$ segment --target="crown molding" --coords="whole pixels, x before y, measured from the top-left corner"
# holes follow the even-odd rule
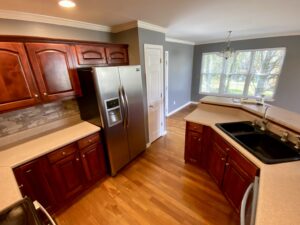
[[[162,33],[166,33],[167,32],[167,28],[166,28],[156,25],[142,21],[138,20],[137,22],[137,26],[140,28],[141,28],[154,31]]]
[[[19,20],[26,21],[42,23],[52,24],[56,25],[72,27],[90,30],[100,31],[107,32],[111,32],[111,27],[107,26],[90,23],[74,20],[67,19],[58,17],[48,16],[45,15],[28,13],[16,11],[6,10],[1,10],[0,8],[0,18],[5,19]]]
[[[137,28],[138,26],[138,25],[137,21],[133,21],[128,23],[112,26],[111,28],[111,32],[113,33],[116,33],[128,30],[133,28]]]
[[[165,40],[167,42],[177,43],[189,45],[195,45],[195,43],[193,42],[183,40],[171,38],[170,37],[166,37]]]

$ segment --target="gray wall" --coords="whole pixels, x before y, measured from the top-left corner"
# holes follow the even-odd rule
[[[91,41],[108,42],[112,42],[111,33],[105,32],[95,31],[84,29],[75,28],[64,26],[53,25],[49,24],[32,22],[20,21],[16,20],[0,19],[0,35],[11,35],[34,36],[43,37],[56,38],[67,39],[82,40]]]
[[[193,66],[193,62],[194,46],[176,43],[166,42],[165,46],[167,46],[165,50],[169,51],[169,66],[168,89],[169,98],[168,107],[168,112],[171,112],[181,106],[185,104],[191,100],[191,86]]]
[[[140,63],[139,47],[139,43],[138,28],[135,28],[128,30],[117,33],[112,34],[112,41],[115,43],[119,43],[128,44],[129,46],[128,52],[129,54],[129,59],[130,65],[139,65]]]
[[[282,72],[279,82],[278,88],[274,98],[276,100],[270,104],[272,104],[295,112],[300,112],[300,106],[299,102],[300,92],[300,36],[288,36],[284,37],[280,37],[266,38],[256,39],[237,41],[232,41],[232,46],[235,50],[252,49],[267,48],[282,47],[286,47],[286,54],[285,61],[283,65]],[[198,101],[202,97],[199,93],[200,74],[201,68],[201,61],[203,52],[208,52],[219,51],[224,48],[224,43],[217,43],[215,44],[211,44],[199,45],[195,46],[194,57],[192,88],[191,96],[193,101]]]

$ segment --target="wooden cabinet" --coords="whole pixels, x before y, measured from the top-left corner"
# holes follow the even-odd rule
[[[73,63],[72,53],[69,45],[65,44],[41,43],[26,43],[26,46],[31,63],[42,98],[45,101],[50,101],[59,99],[65,97],[79,95],[80,93],[80,87],[76,69]]]
[[[45,208],[51,211],[56,206],[55,197],[51,187],[52,183],[49,183],[49,168],[47,168],[47,162],[45,158],[39,158],[23,165],[15,169],[14,170],[15,175],[21,192],[23,196],[29,196],[32,200],[36,200],[40,202]]]
[[[98,132],[66,146],[14,169],[14,172],[21,192],[23,196],[27,196],[34,200],[38,200],[41,204],[53,212],[61,208],[97,181],[106,176],[106,165],[103,149]]]
[[[100,45],[75,45],[73,49],[77,62],[77,66],[82,67],[80,66],[102,65],[106,65],[107,63],[105,52],[105,47]]]
[[[125,45],[123,46],[114,46],[106,47],[105,50],[107,60],[108,64],[113,65],[124,65],[128,64],[128,53],[127,46]]]
[[[199,124],[188,122],[186,124],[186,135],[185,148],[185,152],[184,157],[186,162],[189,163],[194,164],[203,168],[206,168],[207,164],[207,158],[208,142],[205,140],[208,139],[210,135],[210,128]]]
[[[15,108],[19,108],[33,105],[39,102],[39,93],[35,84],[34,78],[29,64],[24,46],[22,43],[16,43],[2,42],[0,45],[0,108],[0,112],[10,110]]]

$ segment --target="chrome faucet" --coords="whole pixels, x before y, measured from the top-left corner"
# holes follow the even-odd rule
[[[265,131],[267,128],[268,120],[266,118],[268,109],[271,107],[266,105],[265,108],[265,110],[262,118],[261,125],[260,129],[263,131]]]
[[[300,154],[300,137],[298,134],[296,137],[297,141],[296,142],[295,149],[297,149]]]
[[[289,133],[287,131],[283,131],[282,133],[281,140],[283,142],[287,142],[288,140]]]

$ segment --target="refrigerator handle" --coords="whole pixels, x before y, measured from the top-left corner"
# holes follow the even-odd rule
[[[129,105],[127,95],[123,86],[122,85],[124,100],[125,98],[126,110],[126,127],[130,126],[129,125]]]
[[[121,101],[120,104],[123,117],[123,126],[126,127],[126,113],[127,111],[125,109],[125,102],[123,94],[123,88],[124,87],[120,86],[118,91],[119,93],[119,97]]]
[[[240,214],[240,225],[246,225],[245,221],[246,205],[247,201],[252,189],[253,189],[254,183],[251,183],[246,190],[242,200]]]

